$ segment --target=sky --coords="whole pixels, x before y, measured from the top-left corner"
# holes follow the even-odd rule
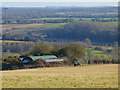
[[[87,7],[102,6],[118,6],[118,4],[119,0],[3,0],[1,1],[2,3],[2,7],[39,7],[54,6],[77,6],[86,7],[87,5]]]
[[[2,2],[119,2],[119,0],[2,0]]]

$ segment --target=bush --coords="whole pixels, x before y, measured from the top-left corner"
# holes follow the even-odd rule
[[[25,69],[34,68],[38,68],[34,65],[24,65],[23,68]]]
[[[118,64],[119,62],[119,60],[113,59],[112,59],[111,63],[114,64]]]
[[[13,70],[18,69],[23,67],[23,62],[18,60],[18,57],[13,57],[11,56],[7,58],[2,60],[2,70]]]
[[[104,64],[108,64],[112,62],[111,61],[107,59],[106,59],[102,60],[103,65]]]
[[[65,60],[64,63],[66,65],[73,65],[72,61],[70,60]]]
[[[9,69],[14,70],[15,70],[19,68],[17,65],[15,66],[13,66]]]
[[[112,63],[113,64],[117,64],[119,62],[117,60],[113,60],[105,59],[101,60],[97,58],[95,59],[90,60],[89,58],[88,63],[89,64],[108,64]]]
[[[61,62],[52,62],[48,64],[50,65],[48,66],[52,67],[56,67],[63,66],[65,64]]]
[[[35,65],[33,66],[37,68],[38,67],[49,67],[49,64],[43,59],[38,59],[32,63],[30,64]]]
[[[95,64],[100,64],[101,62],[102,61],[98,58],[94,58],[92,62]]]

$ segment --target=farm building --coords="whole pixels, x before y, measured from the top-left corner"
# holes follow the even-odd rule
[[[42,56],[30,56],[24,57],[20,57],[19,60],[23,61],[25,63],[31,63],[29,62],[34,61],[38,59],[43,59],[47,62],[49,63],[50,62],[63,62],[63,59],[62,58],[58,58],[54,55],[46,55]]]

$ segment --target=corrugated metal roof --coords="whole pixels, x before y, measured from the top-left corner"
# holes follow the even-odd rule
[[[24,59],[25,58],[20,58],[18,59],[22,61]]]
[[[54,55],[46,55],[42,56],[27,56],[33,59],[34,60],[42,58],[43,59],[47,59],[54,58],[58,58]]]
[[[57,59],[59,58],[55,59],[45,59],[46,62],[56,62],[65,61],[62,59]]]

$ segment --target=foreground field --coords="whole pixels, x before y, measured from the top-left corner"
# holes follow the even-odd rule
[[[2,87],[5,88],[117,88],[118,86],[118,67],[117,63],[116,65],[109,64],[107,65],[92,65],[77,67],[60,67],[44,68],[20,70],[6,71],[2,71],[2,76],[3,74],[2,81]]]

